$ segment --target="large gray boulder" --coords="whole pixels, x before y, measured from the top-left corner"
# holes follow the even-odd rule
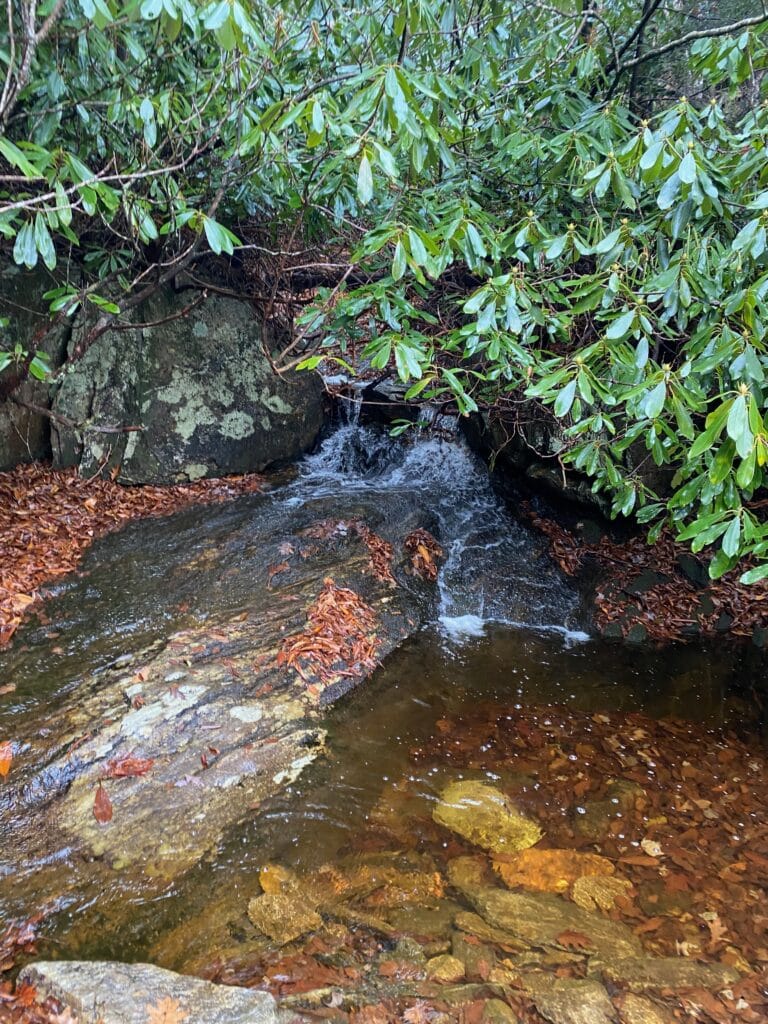
[[[42,267],[29,272],[8,263],[0,268],[0,319],[8,322],[0,328],[0,352],[13,351],[17,343],[26,351],[44,350],[53,368],[59,366],[65,353],[71,326],[69,320],[51,329],[47,302],[42,295],[59,283]],[[26,378],[14,392],[15,401],[11,401],[7,393],[15,388],[16,374],[12,365],[0,374],[0,471],[8,470],[19,464],[49,458],[51,450],[49,417],[25,407],[24,402],[47,409],[49,405],[48,384]]]
[[[194,300],[195,292],[163,289],[126,317],[136,327],[108,331],[65,371],[54,400],[53,453],[56,466],[77,465],[84,476],[108,471],[123,483],[171,483],[259,470],[299,455],[314,443],[323,420],[323,390],[319,377],[310,373],[276,375],[262,349],[264,327],[246,302],[214,295],[181,316]]]
[[[79,1024],[145,1024],[152,1020],[177,1020],[186,1024],[277,1024],[282,1019],[289,1019],[289,1015],[279,1014],[274,998],[266,992],[215,984],[195,978],[182,976],[149,964],[129,964],[109,961],[95,962],[71,961],[40,962],[26,966],[19,980],[34,986],[39,998],[54,997],[75,1013]]]

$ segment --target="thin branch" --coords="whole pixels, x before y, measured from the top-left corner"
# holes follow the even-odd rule
[[[678,48],[682,47],[695,40],[732,34],[746,28],[768,22],[768,12],[763,14],[745,18],[734,23],[719,27],[692,31],[677,39],[664,44],[621,64],[617,72],[617,77],[625,71]]]
[[[38,404],[23,400],[16,397],[11,397],[10,401],[19,406],[69,428],[78,431],[88,431],[107,434],[141,432],[146,429],[143,425],[113,426],[101,426],[92,424],[87,421],[79,422]]]

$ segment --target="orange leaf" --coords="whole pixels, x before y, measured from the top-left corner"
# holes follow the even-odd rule
[[[181,1024],[188,1019],[189,1014],[183,1010],[179,1001],[170,997],[166,997],[157,1002],[154,1006],[148,1006],[147,1024]]]
[[[0,742],[0,777],[6,777],[9,773],[13,757],[13,744],[9,741]]]
[[[99,823],[103,824],[108,822],[112,819],[113,813],[113,809],[111,801],[106,791],[100,783],[97,789],[94,802],[93,811],[94,816]]]
[[[556,936],[556,940],[559,945],[572,948],[593,948],[594,944],[588,936],[580,932],[572,930],[567,930]]]
[[[27,982],[22,982],[16,991],[16,1000],[22,1007],[31,1007],[37,1000],[37,990],[33,985]]]

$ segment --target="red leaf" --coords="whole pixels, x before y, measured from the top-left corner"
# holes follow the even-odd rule
[[[119,759],[109,761],[105,772],[102,778],[117,778],[138,777],[147,773],[154,765],[154,759],[144,759],[131,756],[126,756]]]
[[[108,822],[112,819],[113,813],[113,809],[111,801],[106,791],[100,783],[96,792],[93,809],[94,816],[99,823],[103,824]]]

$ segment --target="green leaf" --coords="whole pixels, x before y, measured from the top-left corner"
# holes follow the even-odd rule
[[[38,213],[35,218],[34,229],[34,235],[36,248],[42,258],[45,265],[49,270],[53,270],[56,265],[56,252],[48,228],[42,215]]]
[[[635,322],[636,314],[635,310],[629,310],[611,323],[607,329],[605,335],[606,339],[611,340],[616,340],[624,338],[633,329]]]
[[[396,245],[393,259],[391,272],[394,281],[399,281],[404,275],[406,267],[406,255],[402,240],[398,240]]]
[[[362,205],[367,205],[371,200],[373,196],[373,180],[371,166],[368,156],[367,151],[364,151],[360,162],[357,183],[357,195]]]
[[[38,170],[26,157],[22,151],[13,143],[5,137],[0,136],[0,153],[7,161],[11,166],[17,168],[24,176],[32,179],[41,177]]]
[[[642,404],[644,413],[648,418],[653,419],[657,418],[662,412],[665,402],[667,389],[666,380],[662,379],[657,385],[646,394]]]
[[[696,162],[691,151],[688,151],[679,165],[677,172],[681,182],[687,184],[691,184],[696,180],[697,172]]]
[[[723,550],[719,550],[711,561],[709,567],[709,575],[711,579],[718,579],[733,566],[733,558],[728,556]]]
[[[662,210],[670,210],[674,204],[680,188],[680,177],[676,171],[666,180],[660,191],[657,201],[658,207]]]
[[[33,223],[29,220],[21,228],[16,238],[13,253],[14,262],[18,265],[25,265],[28,269],[32,269],[36,266],[38,259],[38,252],[35,237]]]
[[[749,426],[747,399],[745,395],[739,394],[734,400],[727,418],[726,430],[729,437],[735,442],[737,451],[742,458],[746,458],[752,446],[753,436]]]
[[[735,516],[724,535],[722,541],[722,551],[730,558],[736,555],[739,549],[741,534],[741,520],[739,516]]]
[[[575,397],[577,385],[577,379],[574,378],[560,391],[554,404],[554,409],[555,415],[561,418],[567,415],[571,408]]]
[[[768,563],[765,563],[749,570],[740,576],[740,582],[749,585],[760,581],[764,579],[768,578]]]

